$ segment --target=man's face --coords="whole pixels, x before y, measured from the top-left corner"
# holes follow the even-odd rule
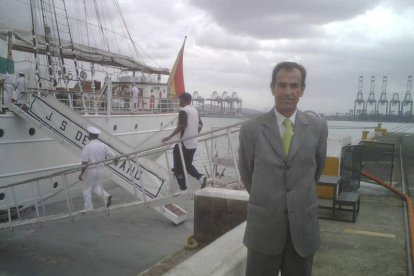
[[[296,109],[299,98],[303,95],[305,87],[302,87],[302,77],[300,71],[295,68],[294,69],[287,71],[283,69],[278,72],[274,83],[271,83],[271,91],[275,98],[275,104],[277,111],[286,117],[290,117]]]

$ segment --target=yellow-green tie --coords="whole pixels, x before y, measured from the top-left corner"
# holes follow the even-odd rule
[[[284,131],[283,140],[285,153],[287,157],[289,150],[291,141],[293,134],[293,125],[291,120],[289,119],[285,119],[283,123],[285,128]]]

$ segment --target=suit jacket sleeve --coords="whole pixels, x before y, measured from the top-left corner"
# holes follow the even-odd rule
[[[250,193],[250,189],[252,181],[252,175],[254,167],[254,137],[252,137],[252,132],[248,125],[244,124],[241,127],[239,135],[239,163],[238,163],[241,179],[247,191]]]
[[[327,145],[328,129],[326,121],[323,121],[323,125],[319,141],[319,146],[318,146],[316,159],[317,163],[317,167],[315,177],[315,181],[318,181],[322,173],[326,156],[327,150]]]

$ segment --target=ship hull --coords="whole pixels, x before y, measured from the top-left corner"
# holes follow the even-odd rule
[[[0,137],[0,171],[0,186],[4,186],[10,184],[48,174],[78,165],[80,164],[78,152],[72,152],[55,140],[43,133],[41,128],[37,128],[31,123],[10,112],[0,115],[0,128],[2,131],[2,137]],[[167,113],[165,114],[121,115],[104,116],[96,115],[88,115],[84,116],[103,129],[111,133],[139,151],[140,150],[161,144],[161,139],[169,134],[174,127],[174,120],[177,116],[176,113]]]

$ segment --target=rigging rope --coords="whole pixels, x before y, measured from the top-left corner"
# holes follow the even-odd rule
[[[109,44],[108,40],[106,36],[102,26],[103,26],[101,18],[99,9],[96,0],[93,0],[94,6],[95,6],[95,10],[98,22],[99,28],[101,35],[102,43],[105,48],[106,46],[106,50],[110,51]]]
[[[36,26],[37,24],[35,23],[36,19],[36,11],[35,4],[34,0],[30,0],[30,6],[32,26],[33,45],[35,52],[34,50],[35,66],[35,75],[37,76],[36,87],[37,89],[41,88],[40,76],[39,67],[39,59],[38,46],[36,32]]]
[[[55,18],[56,27],[58,40],[59,47],[60,63],[61,70],[61,74],[57,74],[59,75],[59,83],[61,78],[62,78],[65,80],[66,80],[67,76],[66,75],[66,69],[64,60],[63,55],[62,43],[61,38],[59,24],[56,12],[56,8],[54,0],[53,3],[53,7]],[[67,90],[68,88],[68,82],[69,81],[64,81],[66,88]]]
[[[50,81],[54,80],[55,78],[53,70],[53,63],[51,53],[51,49],[50,45],[51,39],[51,28],[50,24],[48,24],[46,16],[44,10],[45,12],[45,6],[44,0],[40,0],[42,18],[43,22],[43,29],[46,45],[46,52],[48,68],[49,80]]]

